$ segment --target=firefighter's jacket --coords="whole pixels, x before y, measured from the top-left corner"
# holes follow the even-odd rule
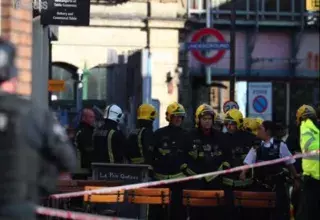
[[[187,161],[181,169],[188,175],[193,175],[221,170],[230,167],[229,161],[231,154],[229,150],[228,146],[224,145],[225,143],[225,134],[222,133],[213,129],[205,132],[201,129],[198,128],[191,130],[188,134],[189,141],[186,152],[187,156]],[[216,176],[210,176],[205,178],[206,181],[209,182],[216,178]]]
[[[125,161],[126,153],[126,139],[124,135],[118,128],[118,124],[112,120],[106,119],[104,124],[100,127],[94,130],[93,137],[94,154],[93,159],[94,162],[107,163],[122,163]]]
[[[246,131],[237,131],[237,132],[230,134],[232,133],[226,133],[229,147],[231,149],[232,155],[231,162],[230,164],[233,169],[233,167],[242,166],[243,162],[246,156],[252,147],[256,145],[259,145],[261,141],[253,134]],[[246,180],[243,181],[239,180],[239,173],[237,172],[226,175],[223,178],[223,184],[232,187],[246,187],[252,184],[253,183],[252,176],[252,171],[251,169],[251,173]]]
[[[154,170],[154,175],[156,179],[168,179],[182,177],[185,175],[181,172],[180,168],[185,162],[185,150],[187,133],[184,129],[180,127],[176,127],[172,125],[167,126],[159,129],[155,132],[154,153],[153,155],[154,159],[152,163]]]
[[[131,163],[136,164],[151,164],[153,159],[152,157],[154,145],[153,140],[154,142],[154,136],[152,124],[154,122],[147,120],[138,120],[138,124],[136,129],[135,129],[129,134],[128,139],[128,156]]]

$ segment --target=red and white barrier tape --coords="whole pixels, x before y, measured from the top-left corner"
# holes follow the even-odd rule
[[[46,207],[38,206],[36,208],[36,213],[40,215],[44,215],[53,217],[57,217],[66,219],[79,220],[131,220],[126,218],[112,217],[103,216],[88,214],[86,213],[74,212],[66,210],[55,209]]]
[[[284,162],[293,158],[295,159],[300,158],[318,156],[320,150],[316,150],[318,151],[314,151],[302,154],[297,154],[293,156],[290,156],[273,160],[260,162],[249,165],[245,165],[225,170],[206,173],[204,174],[200,174],[188,177],[179,178],[166,180],[156,181],[135,184],[112,187],[105,187],[100,189],[76,192],[58,194],[54,194],[49,197],[54,199],[67,198],[78,197],[86,195],[99,194],[115,192],[122,190],[131,190],[141,188],[156,186],[165,185],[180,182],[191,181],[189,180],[199,179],[210,176],[217,176],[223,174],[227,174],[240,171],[245,170],[252,168],[266,166]]]

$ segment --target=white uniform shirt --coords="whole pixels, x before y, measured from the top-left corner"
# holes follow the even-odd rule
[[[257,149],[251,148],[244,161],[244,164],[250,165],[256,163],[256,159],[257,155],[256,150]],[[283,158],[288,156],[292,156],[291,152],[288,149],[287,145],[283,142],[281,142],[280,145],[280,149],[279,153],[280,158]],[[274,139],[273,138],[268,142],[266,142],[262,141],[262,147],[264,147],[269,148],[273,143]],[[285,161],[286,165],[293,164],[295,163],[295,159],[294,158],[288,159],[290,160]]]

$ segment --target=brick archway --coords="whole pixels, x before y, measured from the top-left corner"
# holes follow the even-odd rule
[[[14,43],[17,47],[17,55],[16,64],[19,72],[18,79],[19,87],[18,85],[17,93],[28,96],[30,96],[32,90],[31,83],[32,79],[31,70],[32,48],[32,7],[16,8],[13,6],[14,1],[8,0],[4,1],[1,1],[0,10],[1,14],[0,21],[0,36]],[[26,3],[23,4],[32,4],[32,0],[20,0]]]

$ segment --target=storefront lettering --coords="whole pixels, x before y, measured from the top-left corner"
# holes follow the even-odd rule
[[[137,176],[123,173],[115,172],[109,172],[103,173],[105,172],[99,172],[99,179],[112,180],[131,180],[131,181],[133,180],[138,181],[139,179],[139,177]]]

